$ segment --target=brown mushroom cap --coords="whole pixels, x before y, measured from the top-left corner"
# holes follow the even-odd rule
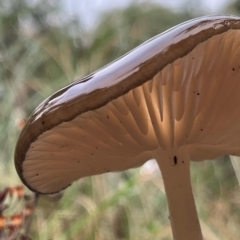
[[[15,152],[15,163],[17,171],[22,180],[30,189],[42,193],[51,193],[59,191],[81,177],[113,171],[119,171],[138,166],[155,156],[156,151],[164,153],[172,151],[176,155],[179,148],[184,148],[192,160],[200,160],[218,157],[225,154],[240,155],[240,120],[240,111],[238,110],[240,103],[240,18],[231,16],[208,16],[192,20],[177,26],[151,39],[109,65],[90,75],[73,83],[52,95],[37,108],[30,117],[18,140]]]

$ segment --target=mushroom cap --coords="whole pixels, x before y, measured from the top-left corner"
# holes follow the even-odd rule
[[[195,19],[179,25],[147,41],[117,60],[88,76],[74,82],[51,96],[38,106],[28,120],[17,142],[15,153],[15,165],[18,173],[23,182],[32,190],[42,193],[52,193],[60,191],[79,178],[111,171],[120,171],[141,165],[146,161],[156,157],[156,151],[162,151],[163,155],[168,152],[170,157],[175,156],[180,148],[185,149],[191,160],[195,161],[215,158],[226,154],[240,155],[240,113],[238,109],[240,101],[240,18],[232,16],[223,16],[215,15]]]

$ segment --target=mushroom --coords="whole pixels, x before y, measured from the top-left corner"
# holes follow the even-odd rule
[[[18,173],[23,182],[32,190],[44,194],[55,193],[65,188],[74,181],[82,177],[114,171],[121,171],[138,166],[150,159],[155,158],[160,168],[166,192],[174,240],[203,240],[192,191],[190,176],[190,161],[198,161],[206,159],[214,159],[225,154],[240,155],[240,114],[239,108],[240,102],[240,17],[215,15],[195,19],[179,25],[149,40],[114,62],[86,77],[76,81],[54,94],[37,107],[30,117],[18,140],[15,152],[15,165]]]

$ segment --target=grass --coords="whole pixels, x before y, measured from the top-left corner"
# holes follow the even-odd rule
[[[35,212],[30,234],[32,238],[41,240],[48,239],[70,240],[85,239],[134,239],[171,239],[171,231],[168,218],[167,205],[161,175],[157,170],[149,170],[146,166],[138,169],[132,170],[122,173],[111,173],[79,180],[61,194],[56,196],[40,196],[38,204]],[[230,162],[229,159],[222,159],[220,164],[210,161],[192,164],[192,174],[193,186],[202,228],[206,239],[235,239],[240,234],[239,225],[240,221],[239,196],[240,189],[234,175],[227,178],[221,176],[226,167]],[[226,181],[235,182],[230,188],[226,186]],[[205,172],[205,177],[203,177],[201,172]]]

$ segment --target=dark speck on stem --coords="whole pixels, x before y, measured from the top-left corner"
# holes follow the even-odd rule
[[[174,155],[173,162],[174,160],[174,165],[176,165],[178,160],[176,155],[175,157]]]

